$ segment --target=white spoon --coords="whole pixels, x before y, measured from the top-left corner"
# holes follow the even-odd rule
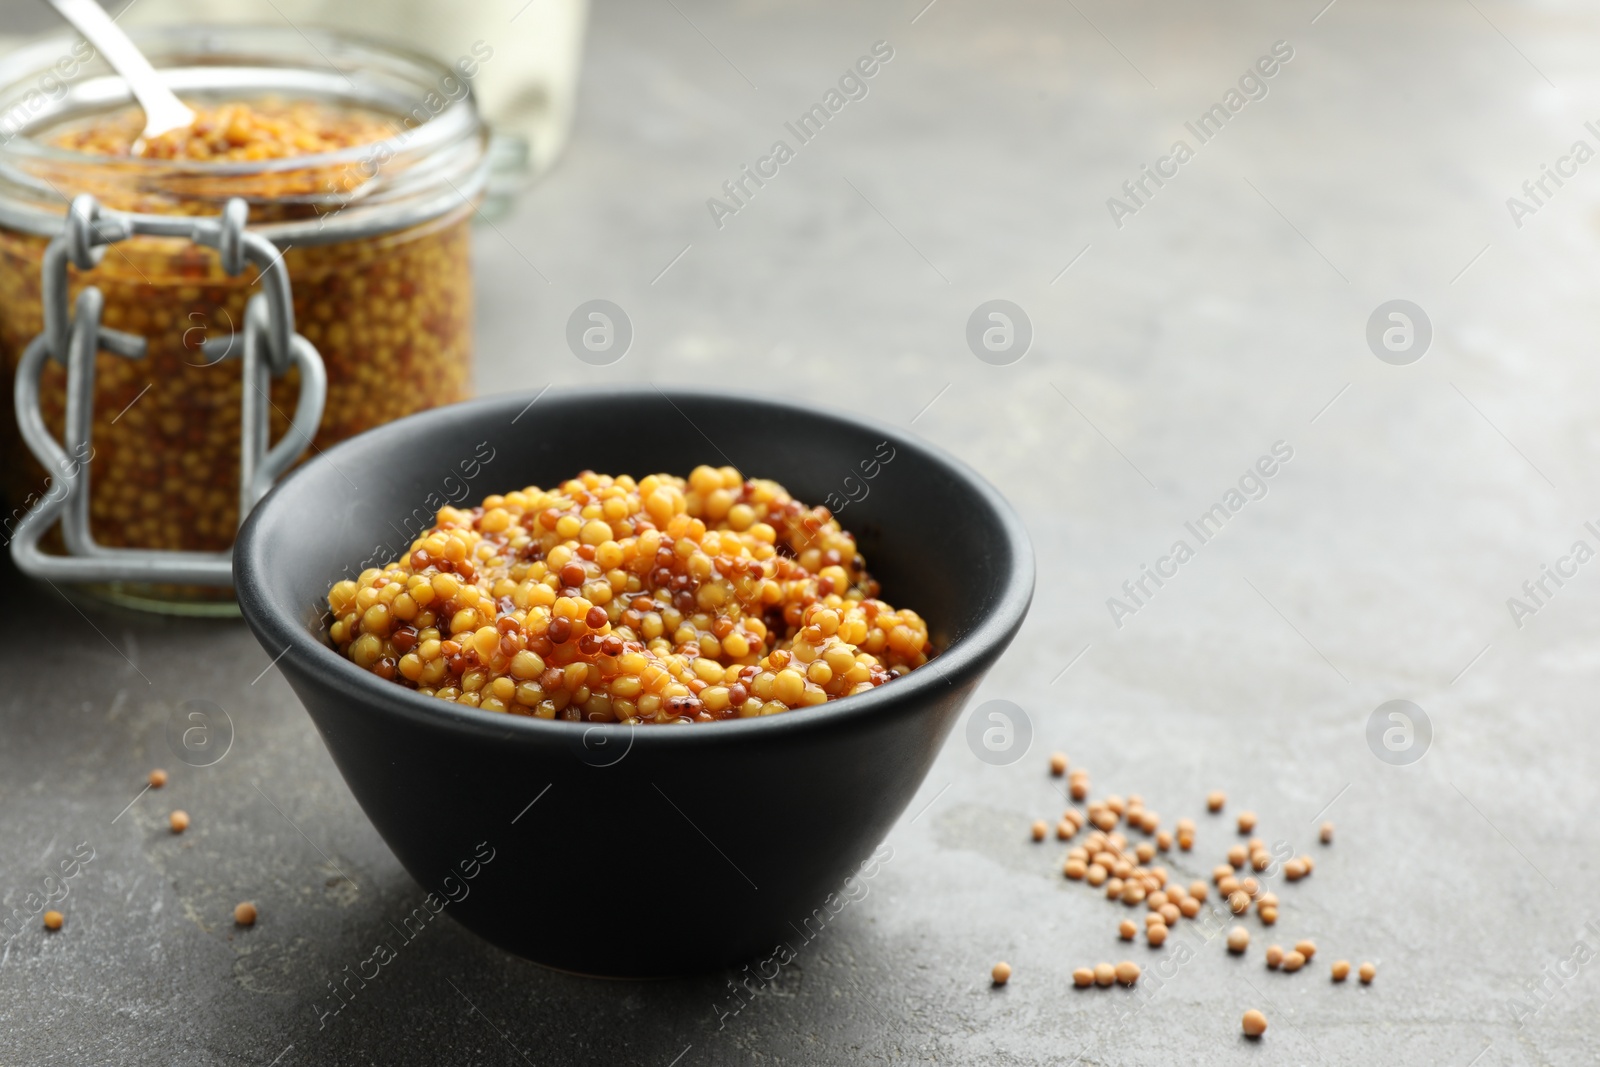
[[[127,83],[147,117],[141,139],[135,145],[135,155],[144,141],[172,130],[192,126],[196,115],[168,89],[148,60],[126,34],[94,0],[48,0],[58,13],[80,33]]]

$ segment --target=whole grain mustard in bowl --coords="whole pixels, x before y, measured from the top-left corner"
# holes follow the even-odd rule
[[[586,974],[638,977],[689,974],[769,951],[858,872],[909,805],[968,699],[1019,629],[1032,597],[1035,563],[1024,525],[997,491],[966,465],[895,427],[787,401],[684,389],[561,389],[475,401],[424,412],[354,437],[294,470],[249,516],[233,553],[240,610],[307,709],[353,793],[401,864],[461,922],[492,943],[546,965]]]

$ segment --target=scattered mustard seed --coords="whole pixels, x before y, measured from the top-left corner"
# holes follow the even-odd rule
[[[1327,821],[1321,824],[1319,837],[1322,843],[1327,844],[1332,842],[1334,834],[1334,825],[1331,821]]]
[[[1246,811],[1240,813],[1237,819],[1238,833],[1247,835],[1253,831],[1257,822],[1256,815],[1252,812]]]
[[[1222,810],[1225,804],[1226,799],[1225,794],[1219,790],[1208,793],[1207,800],[1207,806],[1209,811],[1214,813]]]
[[[1085,988],[1094,984],[1095,978],[1095,973],[1093,969],[1085,967],[1080,967],[1073,971],[1073,977],[1074,985],[1079,988]]]
[[[169,823],[172,833],[177,834],[184,832],[188,827],[190,823],[190,819],[187,813],[181,810],[175,810],[169,814]]]
[[[1303,956],[1305,960],[1309,960],[1316,954],[1316,945],[1311,939],[1304,939],[1297,942],[1294,949]]]
[[[1116,970],[1111,963],[1102,962],[1095,966],[1094,973],[1096,984],[1102,987],[1110,987],[1116,979]]]
[[[1133,940],[1136,936],[1137,932],[1137,925],[1130,919],[1124,919],[1119,926],[1119,932],[1121,939],[1129,941]]]
[[[47,910],[43,916],[43,924],[47,930],[53,931],[57,931],[61,929],[64,921],[64,917],[62,913],[56,910]]]
[[[1260,1010],[1250,1009],[1243,1014],[1242,1021],[1242,1028],[1245,1035],[1251,1038],[1258,1038],[1263,1035],[1268,1025],[1266,1017]]]
[[[1228,950],[1236,954],[1243,953],[1249,945],[1250,937],[1248,930],[1241,926],[1235,926],[1229,930],[1226,941]]]
[[[1376,970],[1375,965],[1370,962],[1363,962],[1359,968],[1359,977],[1361,982],[1365,984],[1372,982],[1375,976]]]
[[[1053,776],[1061,776],[1066,772],[1068,765],[1068,758],[1066,754],[1061,752],[1056,752],[1051,755],[1050,760],[1050,771]]]
[[[1164,943],[1168,934],[1168,927],[1161,922],[1148,927],[1146,933],[1147,943],[1153,948],[1158,947]]]
[[[1269,969],[1277,969],[1281,964],[1285,955],[1284,951],[1281,946],[1274,944],[1268,947],[1265,954],[1266,964]]]
[[[251,926],[256,922],[258,914],[257,909],[253,902],[246,901],[236,905],[233,915],[235,923],[242,926]]]
[[[1284,954],[1282,962],[1282,969],[1286,972],[1293,972],[1298,970],[1305,964],[1305,957],[1299,951],[1291,950]]]
[[[158,789],[163,787],[167,783],[168,775],[166,771],[158,768],[150,772],[148,779],[150,787]]]
[[[1036,842],[1043,841],[1047,835],[1048,829],[1046,822],[1042,819],[1033,821],[1031,829],[1032,840]]]
[[[1334,982],[1342,982],[1348,977],[1351,967],[1348,961],[1344,960],[1338,960],[1333,963],[1331,969],[1331,977]]]
[[[1123,984],[1130,986],[1136,983],[1141,973],[1141,968],[1131,961],[1124,960],[1117,964],[1115,970],[1116,979]]]
[[[1012,972],[1012,967],[1007,963],[1002,961],[995,964],[991,971],[993,984],[997,986],[1002,986],[1006,984],[1011,976]]]

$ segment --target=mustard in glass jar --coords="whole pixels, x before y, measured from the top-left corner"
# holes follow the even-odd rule
[[[370,427],[468,395],[471,357],[470,217],[487,176],[486,135],[470,89],[476,65],[468,56],[451,66],[345,34],[266,27],[186,27],[135,33],[137,43],[198,118],[193,126],[141,142],[143,118],[121,80],[71,36],[40,42],[0,60],[0,350],[7,392],[0,425],[7,453],[2,482],[10,507],[0,527],[0,542],[7,541],[30,506],[50,492],[52,477],[20,442],[11,388],[24,351],[44,327],[42,268],[46,246],[62,232],[70,201],[88,193],[109,216],[220,216],[231,199],[248,205],[248,229],[276,247],[291,284],[294,328],[319,352],[327,374],[326,404],[311,449],[319,450]],[[88,528],[95,542],[108,548],[224,554],[240,521],[241,398],[247,385],[227,353],[243,338],[246,302],[262,289],[254,266],[230,276],[215,250],[182,237],[140,233],[109,245],[93,270],[67,269],[68,302],[87,284],[103,293],[102,324],[145,340],[142,359],[101,350],[93,365],[93,405],[87,428]],[[121,602],[162,610],[207,613],[233,610],[227,585],[137,581],[135,576],[93,586]],[[38,402],[46,428],[61,439],[68,417],[65,366],[47,362],[39,373]],[[300,384],[292,368],[269,383],[268,436],[277,441],[289,428]]]

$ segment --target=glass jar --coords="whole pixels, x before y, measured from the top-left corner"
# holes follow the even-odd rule
[[[384,422],[465,397],[469,389],[472,321],[469,221],[487,176],[487,134],[472,96],[470,58],[452,67],[353,36],[285,27],[183,27],[139,31],[134,40],[190,106],[256,101],[305,102],[379,118],[383,139],[319,154],[225,162],[89,154],[55,146],[60,130],[111,117],[133,105],[126,87],[81,40],[66,36],[38,43],[0,60],[0,356],[6,393],[0,421],[6,452],[4,486],[12,509],[0,527],[1,543],[51,481],[18,440],[12,383],[22,352],[42,328],[41,259],[48,240],[61,233],[69,200],[87,192],[109,209],[155,215],[216,215],[235,196],[249,204],[249,229],[274,243],[289,271],[297,330],[318,349],[327,370],[327,400],[313,450]],[[254,268],[230,277],[215,251],[180,238],[140,235],[113,244],[93,271],[69,270],[69,300],[87,283],[103,291],[105,326],[146,338],[146,356],[136,360],[99,352],[91,427],[89,528],[96,542],[107,547],[216,552],[229,549],[238,523],[242,380],[234,361],[212,362],[243,334],[244,304],[259,288]],[[232,611],[231,590],[115,583],[98,591],[137,606],[193,612]],[[39,398],[46,426],[60,440],[65,416],[65,370],[52,362],[43,372]],[[287,429],[298,387],[293,371],[271,384],[270,432],[274,440]]]

